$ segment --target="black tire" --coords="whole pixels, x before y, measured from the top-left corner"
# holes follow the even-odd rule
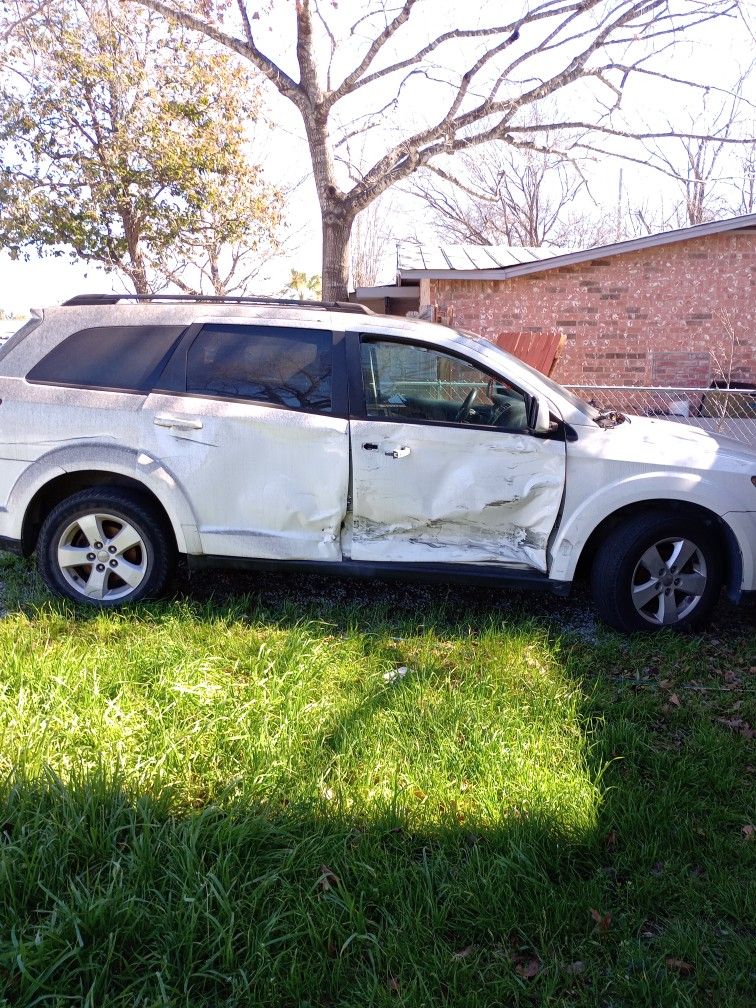
[[[594,558],[591,577],[591,590],[595,605],[602,620],[614,628],[626,633],[642,631],[652,632],[665,628],[681,631],[698,629],[706,624],[719,597],[723,578],[721,544],[715,530],[703,521],[692,517],[653,511],[631,518],[612,530],[602,542]],[[671,562],[673,547],[664,541],[674,539],[685,540],[694,545],[698,553],[675,573],[666,564],[665,550],[669,549]],[[659,546],[658,553],[664,561],[665,574],[657,580],[658,570],[650,573],[643,559],[654,546]],[[702,576],[705,581],[690,594],[675,585],[679,582],[701,582]],[[640,608],[645,590],[654,595]],[[658,615],[663,609],[670,622],[661,622]]]
[[[148,500],[137,492],[118,487],[100,486],[78,492],[62,501],[52,509],[43,522],[37,542],[37,565],[45,584],[55,593],[81,603],[103,608],[114,608],[161,594],[172,576],[175,565],[176,553],[172,532],[164,515]],[[90,546],[83,530],[79,529],[79,542],[72,541],[71,548],[77,550],[92,549],[85,555],[105,562],[89,564],[84,557],[82,565],[61,567],[58,549],[64,547],[64,536],[71,537],[71,529],[80,519],[99,514],[113,517],[116,521],[99,524],[105,534],[99,552]],[[110,552],[108,534],[118,535],[118,521],[139,535],[139,542],[121,553],[114,547]],[[87,594],[87,585],[90,578],[104,580],[103,598]],[[128,568],[132,577],[142,576],[140,582],[133,587],[121,579],[119,573],[119,559],[121,573]]]

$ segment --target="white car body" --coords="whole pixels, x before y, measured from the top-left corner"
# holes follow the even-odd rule
[[[566,392],[509,354],[446,327],[395,318],[337,311],[244,305],[127,303],[76,305],[44,310],[0,349],[0,540],[8,547],[31,548],[30,529],[52,480],[107,473],[148,489],[168,516],[179,552],[198,562],[205,558],[353,565],[417,565],[544,581],[558,590],[574,580],[580,559],[602,522],[641,505],[693,504],[716,520],[726,543],[729,597],[756,590],[756,452],[737,442],[666,421],[634,417],[606,430]],[[449,350],[504,380],[547,408],[564,436],[457,425],[369,419],[344,400],[328,416],[225,396],[196,395],[174,390],[138,392],[29,382],[28,372],[67,336],[89,327],[166,324],[182,327],[208,323],[306,328],[334,334],[336,349],[363,333]],[[354,369],[347,361],[343,374],[356,382]]]

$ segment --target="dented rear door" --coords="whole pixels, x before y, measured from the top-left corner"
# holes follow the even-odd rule
[[[203,553],[213,555],[290,560],[341,560],[341,530],[346,511],[349,473],[348,426],[340,341],[325,324],[270,325],[231,320],[196,325],[169,365],[161,386],[148,397],[143,407],[145,446],[186,495],[194,514]]]
[[[565,478],[565,440],[533,436],[527,429],[528,396],[501,375],[493,375],[472,361],[442,348],[395,337],[355,337],[350,350],[350,381],[352,470],[351,558],[355,560],[497,564],[547,571],[547,542],[559,514]]]

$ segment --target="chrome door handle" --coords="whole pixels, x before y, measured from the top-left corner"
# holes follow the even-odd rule
[[[399,459],[408,456],[411,452],[410,447],[406,446],[402,446],[394,450],[385,452],[385,456],[386,455],[395,459]]]
[[[196,430],[201,429],[203,425],[201,421],[195,419],[183,417],[177,417],[169,415],[155,415],[154,424],[158,426],[180,430]]]

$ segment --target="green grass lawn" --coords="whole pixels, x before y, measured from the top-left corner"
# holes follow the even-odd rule
[[[722,608],[711,633],[698,637],[623,638],[594,626],[582,602],[478,591],[294,579],[205,576],[181,582],[172,600],[119,613],[92,614],[49,598],[21,560],[0,560],[7,614],[0,621],[0,1006],[476,1006],[738,1006],[754,1005],[754,864],[753,745],[756,633],[752,612]]]

